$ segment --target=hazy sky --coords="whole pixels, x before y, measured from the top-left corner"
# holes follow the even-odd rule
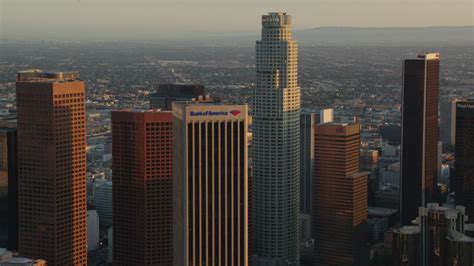
[[[63,38],[75,36],[85,38],[115,37],[138,38],[149,36],[153,38],[193,35],[226,35],[238,33],[255,33],[259,31],[260,16],[269,11],[285,11],[293,15],[293,24],[296,29],[303,29],[321,26],[405,27],[474,25],[474,0],[0,0],[0,37],[27,37],[36,38],[40,36]]]

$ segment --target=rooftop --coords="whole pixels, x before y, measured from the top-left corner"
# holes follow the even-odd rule
[[[449,240],[459,242],[463,242],[474,243],[474,238],[469,237],[459,232],[455,231],[451,231],[451,235],[447,237]]]
[[[38,69],[31,69],[17,72],[17,81],[20,82],[57,82],[74,81],[79,80],[79,71],[70,71],[66,72],[60,71],[45,71]]]
[[[170,113],[170,111],[168,111],[162,110],[158,108],[159,109],[155,109],[137,108],[126,108],[128,109],[123,109],[113,110],[113,112],[122,112],[139,113]]]
[[[368,215],[377,216],[390,216],[398,212],[398,210],[394,209],[378,207],[368,207]]]
[[[426,52],[428,53],[423,53],[418,55],[417,58],[417,59],[430,60],[436,59],[440,59],[440,54],[437,52]]]
[[[420,228],[417,226],[403,226],[403,227],[395,229],[394,228],[394,233],[401,234],[419,234],[420,232]]]
[[[468,231],[474,231],[474,224],[466,224],[465,226],[465,230]]]

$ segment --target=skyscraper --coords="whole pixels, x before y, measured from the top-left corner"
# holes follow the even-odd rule
[[[325,123],[333,121],[333,109],[328,108],[317,111],[302,111],[300,115],[300,212],[310,214],[312,202],[311,197],[313,187],[314,169],[314,126],[317,124]]]
[[[156,92],[150,95],[150,108],[155,109],[167,110],[171,110],[173,100],[174,101],[189,101],[196,100],[200,97],[205,97],[206,95],[205,89],[203,85],[193,84],[187,84],[174,83],[170,84],[160,84],[156,86]]]
[[[393,265],[416,266],[420,266],[420,254],[421,256],[420,247],[421,249],[420,240],[420,226],[402,226],[404,227],[397,228],[393,230],[392,256],[393,260]]]
[[[79,72],[44,72],[37,70],[18,72],[16,86],[18,133],[19,187],[19,251],[23,256],[46,259],[49,265],[87,265],[86,221],[87,217],[86,193],[85,90],[84,82],[79,79]]]
[[[13,128],[0,128],[0,246],[5,247],[11,251],[18,251],[18,174],[17,151],[17,131]]]
[[[247,137],[248,118],[246,105],[234,105],[218,103],[177,102],[173,103],[174,148],[174,181],[173,185],[174,189],[174,265],[179,266],[206,265],[249,265],[249,228],[248,224],[249,210],[248,158]]]
[[[173,260],[173,218],[172,199],[173,187],[172,161],[173,147],[172,120],[171,112],[147,111],[140,111],[112,111],[113,193],[113,259],[114,265],[171,265]]]
[[[443,144],[455,145],[456,117],[456,104],[459,99],[452,97],[454,98],[444,99],[442,100],[440,106],[440,139]]]
[[[461,101],[456,103],[456,137],[455,160],[455,176],[454,180],[456,205],[457,203],[466,207],[466,212],[468,217],[474,218],[474,100],[469,100],[465,101]]]
[[[418,213],[418,206],[425,206],[426,203],[432,201],[436,186],[438,168],[437,164],[438,142],[438,109],[439,87],[439,77],[440,61],[438,53],[420,54],[417,58],[405,60],[403,66],[402,114],[401,172],[401,186],[400,209],[401,225],[410,225],[412,220],[416,218]]]
[[[253,143],[254,147],[253,168],[255,187],[255,238],[256,264],[274,265],[278,264],[299,265],[299,189],[300,164],[299,159],[300,90],[297,79],[297,44],[291,35],[291,17],[285,13],[270,13],[262,17],[262,37],[256,44],[256,68],[257,74],[256,87],[254,91],[253,122]]]
[[[314,179],[313,230],[315,237],[315,247],[316,263],[331,265],[365,265],[367,261],[367,251],[365,247],[367,235],[367,191],[368,173],[359,171],[360,129],[359,123],[351,124],[328,123],[315,126],[315,144]]]
[[[113,211],[113,181],[107,181],[99,184],[94,187],[93,200],[94,204],[93,205],[97,212],[99,216],[100,224],[105,225],[112,225]]]

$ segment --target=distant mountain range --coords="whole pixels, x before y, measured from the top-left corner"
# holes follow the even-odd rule
[[[321,27],[309,29],[293,31],[293,37],[302,45],[418,45],[422,44],[431,46],[434,45],[453,45],[474,46],[474,26],[464,26],[454,27],[440,26],[438,27]],[[189,44],[200,44],[250,46],[254,46],[256,40],[260,39],[260,36],[256,34],[234,34],[236,35],[220,34],[222,35],[194,37],[188,36]]]
[[[292,31],[295,38],[303,45],[362,45],[366,44],[397,45],[417,45],[421,44],[434,45],[467,45],[474,46],[474,26],[441,26],[437,27],[321,27],[309,29]],[[224,46],[228,45],[233,46],[254,46],[256,40],[260,39],[260,32],[256,31],[252,33],[246,33],[204,32],[192,34],[176,34],[175,37],[168,36],[168,37],[158,34],[145,37],[139,33],[127,35],[131,33],[125,33],[119,36],[111,35],[100,35],[100,37],[93,35],[78,35],[75,33],[71,36],[53,36],[54,32],[48,35],[42,33],[41,37],[33,35],[25,36],[0,36],[0,42],[7,40],[13,41],[18,40],[35,40],[39,41],[44,40],[73,41],[130,41],[134,42],[138,41],[155,42],[182,45],[186,46],[201,45]]]
[[[311,29],[295,31],[293,36],[300,41],[306,43],[392,43],[396,44],[401,43],[416,43],[425,42],[470,44],[474,45],[474,26],[447,27],[443,26],[437,27],[373,27],[320,27]]]

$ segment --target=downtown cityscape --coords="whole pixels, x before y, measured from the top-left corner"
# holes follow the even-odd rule
[[[259,35],[209,39],[207,44],[185,38],[175,42],[100,41],[88,42],[54,40],[32,41],[0,38],[0,266],[23,265],[244,265],[267,266],[312,265],[404,265],[409,266],[474,265],[474,27],[401,29],[387,28],[393,34],[419,35],[419,38],[394,38],[387,33],[378,36],[378,28],[323,28],[308,30],[294,30],[298,18],[289,13],[272,11],[260,15]]]

